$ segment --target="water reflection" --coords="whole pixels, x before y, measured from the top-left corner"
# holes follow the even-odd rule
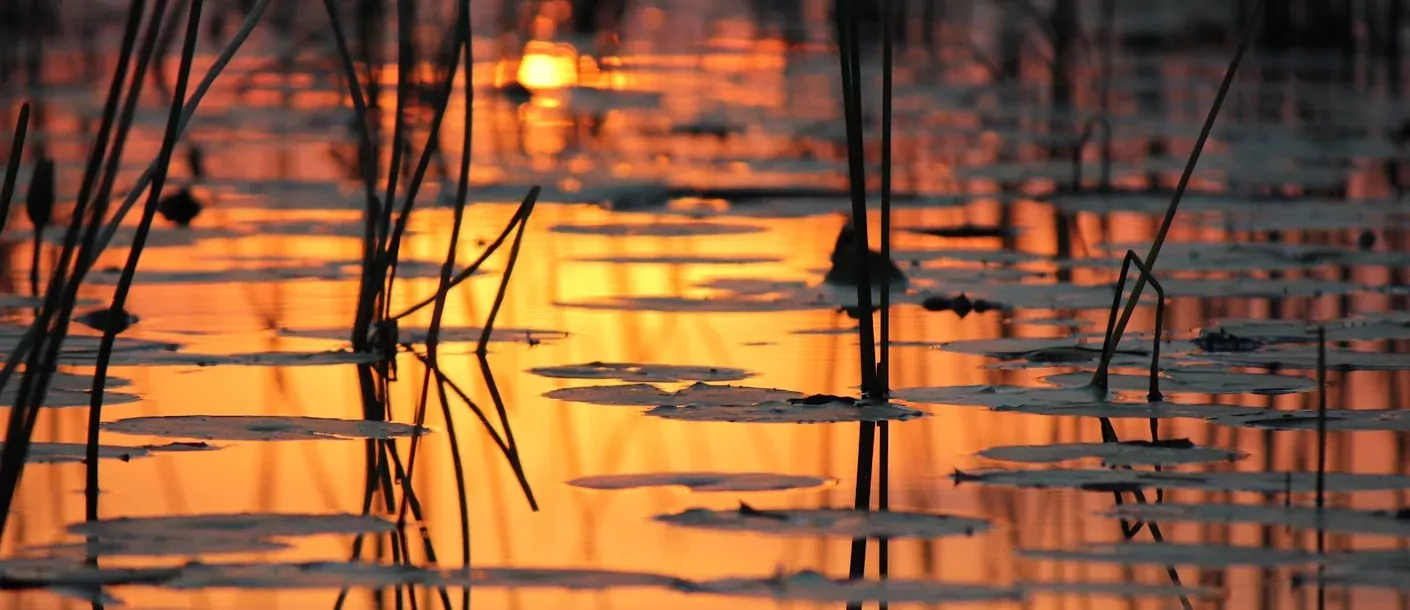
[[[412,470],[410,441],[227,443],[221,449],[102,465],[104,517],[220,512],[354,512],[412,489],[441,563],[455,565],[461,540],[452,437],[463,458],[472,565],[633,569],[701,580],[811,570],[842,576],[848,540],[821,536],[770,537],[669,527],[650,518],[691,508],[840,507],[851,499],[856,444],[849,428],[685,422],[642,416],[637,408],[551,401],[541,394],[584,382],[526,374],[527,369],[581,362],[655,362],[736,367],[760,373],[748,383],[818,394],[856,395],[855,334],[855,321],[830,306],[762,313],[567,307],[617,297],[719,298],[725,282],[819,284],[829,266],[845,190],[843,138],[824,3],[596,7],[559,1],[524,5],[516,17],[477,3],[472,196],[458,258],[471,261],[500,230],[529,183],[544,184],[497,327],[567,330],[564,341],[496,341],[482,360],[464,340],[444,343],[437,367],[478,405],[507,444],[510,430],[538,511],[531,511],[517,474],[471,409],[430,410]],[[1049,257],[1095,258],[1104,244],[1150,242],[1159,222],[1147,213],[1063,211],[1046,198],[1071,186],[1071,146],[1087,116],[1111,108],[1112,184],[1128,189],[1170,188],[1221,72],[1224,53],[1194,49],[1138,53],[1139,13],[1119,10],[1125,47],[1105,79],[1097,62],[1075,62],[1069,101],[1080,110],[1053,109],[1044,49],[989,8],[923,2],[924,20],[898,67],[896,187],[924,202],[896,210],[897,228],[995,224],[1016,230],[996,237],[953,239],[897,230],[895,250],[1021,252],[1042,257],[1021,267],[1046,276],[1021,282],[1103,285],[1116,279],[1109,265],[1071,267]],[[203,147],[213,206],[195,220],[194,237],[144,253],[143,270],[262,268],[274,260],[316,264],[358,261],[359,150],[322,35],[326,15],[290,13],[238,58],[229,86],[212,92],[187,138]],[[1123,539],[1110,494],[955,485],[947,475],[990,463],[972,455],[995,446],[1100,441],[1094,421],[927,405],[932,417],[891,426],[891,508],[989,518],[999,525],[981,536],[890,542],[890,576],[978,584],[1042,581],[1170,583],[1165,570],[1020,558],[1017,549],[1064,549]],[[1380,162],[1406,151],[1388,132],[1404,86],[1366,59],[1348,70],[1286,67],[1270,56],[1245,71],[1194,186],[1213,191],[1368,200],[1391,196],[1400,175]],[[278,329],[348,327],[358,298],[356,280],[335,278],[241,283],[140,283],[128,307],[143,318],[126,336],[183,343],[189,352],[224,353],[332,348],[339,341],[292,337]],[[144,400],[108,409],[108,416],[252,414],[360,418],[363,398],[353,367],[137,367],[117,368]],[[1073,329],[1023,323],[1040,314],[1105,325],[1105,311],[1065,308],[955,314],[899,305],[893,319],[892,386],[1032,385],[1061,370],[991,369],[992,360],[929,348],[960,339],[1068,336]],[[31,81],[13,53],[2,53],[4,130],[22,98],[36,100],[33,136],[71,177],[80,170],[95,114],[93,86],[112,69],[99,35],[112,36],[112,18],[80,15],[46,43],[42,78]],[[1348,280],[1368,287],[1347,295],[1177,298],[1166,309],[1165,332],[1182,334],[1216,318],[1323,319],[1405,308],[1403,265],[1304,265],[1247,273],[1191,268],[1181,278]],[[1172,241],[1301,244],[1358,249],[1363,231],[1306,220],[1271,205],[1182,212]],[[564,484],[585,476],[668,471],[758,471],[837,478],[836,487],[761,494],[693,494],[658,488],[602,494]],[[27,470],[3,554],[67,539],[62,528],[80,519],[82,468],[56,464]],[[1315,471],[1315,436],[1175,420],[1161,423],[1161,436],[1248,452],[1251,459],[1208,469]],[[680,594],[658,589],[562,592],[484,588],[473,592],[474,603],[517,608],[768,607],[775,602]],[[1290,607],[1312,598],[1290,587],[1292,567],[1180,568],[1182,582],[1220,591],[1209,607]],[[452,194],[460,143],[447,135],[403,246],[402,260],[436,267],[447,248]],[[117,586],[112,593],[139,607],[320,607],[336,598],[330,591],[194,591]],[[1406,473],[1404,432],[1332,433],[1328,468],[1368,473]],[[1308,549],[1314,534],[1275,526],[1159,523],[1166,540]],[[1403,371],[1332,372],[1332,407],[1399,408],[1407,378]],[[445,325],[471,328],[485,322],[505,263],[502,254],[447,299]],[[760,234],[609,236],[550,231],[560,225],[702,223],[703,218],[764,229]],[[351,536],[297,538],[288,550],[218,558],[261,562],[344,559]],[[145,101],[118,182],[127,185],[157,151],[161,103]],[[27,294],[30,229],[14,214],[5,235],[5,294]],[[403,353],[387,395],[396,421],[413,421],[425,362]],[[897,260],[925,289],[943,293],[963,282],[935,271],[993,266],[959,260]],[[82,443],[86,414],[77,409],[46,409],[34,439]],[[1031,607],[1157,607],[1173,597],[1128,602],[1118,597],[1038,593]],[[415,518],[402,548],[385,537],[366,538],[363,557],[427,559]],[[1315,394],[1189,398],[1249,407],[1316,408]],[[1282,502],[1279,493],[1168,491],[1166,502]],[[1374,217],[1375,253],[1400,254],[1408,244],[1397,212]],[[1332,494],[1330,506],[1375,509],[1404,507],[1404,491]],[[397,282],[392,310],[408,307],[437,290],[434,274],[409,274]],[[1389,607],[1405,601],[1381,590],[1330,591],[1330,607]],[[397,71],[394,55],[378,67],[378,121],[390,132]],[[1404,539],[1331,533],[1328,549],[1404,548]],[[45,593],[11,593],[8,607],[82,607]],[[734,190],[733,196],[652,209],[679,191]],[[453,10],[429,2],[420,25],[435,42]],[[621,263],[621,259],[666,257],[756,258],[749,263]],[[353,590],[345,608],[395,605],[396,593]],[[1087,146],[1079,185],[1098,183],[1100,146]],[[458,87],[441,131],[458,135],[466,98]],[[414,79],[430,91],[438,81],[428,41]],[[1123,439],[1147,438],[1147,422],[1116,419],[1113,430]],[[405,113],[421,142],[431,110],[424,100]],[[1332,159],[1298,158],[1328,151],[1352,132],[1367,139]],[[1348,346],[1396,353],[1402,341],[1366,340]],[[1132,330],[1152,330],[1154,309],[1140,308]],[[610,211],[583,203],[639,201],[636,210]],[[417,588],[417,605],[441,603],[435,588]],[[112,289],[94,284],[82,296],[105,303]],[[169,559],[133,558],[113,565],[169,565]],[[369,495],[369,473],[383,471],[376,483],[394,492]],[[105,253],[98,267],[122,264],[121,248]],[[867,92],[863,116],[876,121],[876,98]],[[78,187],[70,178],[59,189],[71,201]],[[280,230],[305,221],[318,232]],[[428,311],[403,323],[425,328]]]

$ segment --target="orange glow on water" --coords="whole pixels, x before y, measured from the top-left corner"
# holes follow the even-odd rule
[[[518,81],[529,89],[537,91],[562,89],[574,86],[578,83],[578,56],[575,48],[568,44],[533,41],[526,45],[517,72]]]

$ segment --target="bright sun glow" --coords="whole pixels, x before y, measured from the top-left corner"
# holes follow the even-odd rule
[[[577,51],[572,45],[534,41],[527,44],[517,74],[518,81],[530,90],[554,90],[572,86],[577,83]]]

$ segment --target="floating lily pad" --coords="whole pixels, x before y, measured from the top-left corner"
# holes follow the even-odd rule
[[[353,277],[337,264],[306,264],[206,271],[172,271],[150,270],[139,271],[133,282],[139,284],[214,284],[279,282],[301,280],[341,280]],[[120,270],[114,269],[96,270],[85,277],[85,281],[98,285],[115,285],[120,277]]]
[[[1120,544],[1093,545],[1075,550],[1042,550],[1024,549],[1017,552],[1020,556],[1035,559],[1123,564],[1193,565],[1202,567],[1221,568],[1240,566],[1270,567],[1314,563],[1321,559],[1317,554],[1294,549],[1208,544],[1187,544],[1168,542],[1127,542]]]
[[[1145,520],[1227,524],[1248,523],[1313,530],[1320,529],[1331,532],[1356,533],[1405,537],[1410,537],[1410,516],[1403,511],[1374,511],[1339,508],[1318,508],[1305,506],[1259,505],[1209,503],[1191,504],[1165,503],[1161,504],[1127,505],[1116,508],[1110,515]]]
[[[813,488],[835,481],[831,478],[763,473],[681,472],[677,473],[653,473],[591,476],[567,481],[571,486],[601,490],[618,490],[651,487],[684,487],[696,492],[742,492],[787,490]]]
[[[191,564],[182,569],[179,575],[163,586],[180,590],[213,588],[262,589],[332,589],[357,588],[381,589],[398,586],[416,586],[439,587],[468,585],[470,580],[469,570],[441,570],[405,565],[387,565],[359,562],[309,562],[305,563]]]
[[[1245,453],[1213,447],[1194,446],[1188,439],[1173,439],[1154,442],[1146,441],[1132,441],[1109,443],[1066,443],[1047,445],[1028,445],[995,447],[980,451],[978,455],[994,460],[1031,463],[1052,463],[1099,457],[1106,466],[1167,465],[1238,461],[1249,456]]]
[[[556,340],[566,337],[568,333],[562,331],[508,327],[494,327],[488,341],[497,342],[524,342],[533,343]],[[349,341],[350,331],[346,328],[304,329],[281,328],[277,331],[281,336],[338,341]],[[465,342],[477,342],[483,333],[483,329],[479,327],[444,326],[440,329],[439,340],[446,343]],[[425,342],[427,333],[426,329],[398,327],[398,343],[407,344],[421,344]]]
[[[993,264],[1013,264],[1049,260],[1045,256],[1021,251],[994,249],[929,249],[925,250],[894,250],[891,257],[897,261],[911,261],[916,262],[938,260]]]
[[[670,419],[693,421],[767,423],[824,423],[897,420],[902,421],[924,417],[924,412],[900,405],[829,396],[813,396],[808,398],[763,401],[750,405],[697,404],[663,405],[650,410],[645,414]]]
[[[529,370],[530,373],[553,378],[609,379],[628,381],[665,382],[680,381],[731,381],[744,379],[753,376],[752,372],[741,369],[721,367],[653,364],[589,362],[584,364],[534,368]]]
[[[699,382],[675,392],[667,392],[653,385],[645,384],[612,385],[565,388],[548,392],[543,395],[551,399],[602,405],[637,406],[730,405],[734,406],[751,405],[766,401],[775,401],[798,397],[803,394],[787,390],[725,385],[712,385]]]
[[[688,509],[683,512],[656,516],[654,520],[678,526],[702,529],[787,535],[832,536],[843,538],[914,538],[931,539],[956,535],[968,536],[989,530],[990,522],[980,519],[939,514],[889,511],[861,511],[841,509],[808,509],[760,510],[741,504],[740,509],[730,510]]]
[[[86,407],[90,405],[92,396],[90,392],[93,381],[92,375],[78,375],[56,371],[51,378],[49,388],[45,395],[43,406],[49,408]],[[111,388],[122,388],[130,385],[130,381],[116,377],[106,377],[103,399],[104,406],[128,404],[137,402],[141,399],[137,395],[107,390]],[[10,407],[15,405],[21,388],[22,372],[17,372],[0,392],[0,407]]]
[[[0,560],[0,578],[13,585],[27,585],[35,587],[89,589],[105,586],[129,584],[158,584],[173,578],[181,568],[126,568],[100,567],[84,563],[81,558],[58,557],[14,557]]]
[[[1163,393],[1230,394],[1251,393],[1265,395],[1274,395],[1308,391],[1316,388],[1316,382],[1310,378],[1272,374],[1244,373],[1206,369],[1182,368],[1163,370],[1158,389]],[[1109,374],[1108,379],[1109,388],[1118,391],[1146,391],[1149,387],[1149,377],[1144,375]],[[1090,383],[1092,376],[1091,372],[1075,372],[1043,377],[1043,381],[1062,387],[1079,388]]]
[[[816,572],[804,571],[790,574],[781,574],[766,578],[728,578],[694,583],[690,592],[734,596],[762,597],[780,600],[862,604],[868,602],[937,604],[950,602],[997,601],[1018,601],[1021,596],[1016,589],[926,581],[892,579],[883,581],[842,579],[832,579]]]
[[[1257,428],[1273,430],[1318,430],[1319,411],[1309,409],[1297,410],[1250,409],[1245,412],[1236,412],[1209,418],[1210,423],[1228,426]],[[1398,409],[1357,410],[1334,409],[1326,412],[1325,428],[1329,431],[1410,431],[1410,411]]]
[[[962,386],[905,388],[892,391],[891,398],[909,402],[974,406],[985,406],[993,408],[1014,408],[1032,405],[1070,404],[1081,404],[1101,402],[1108,393],[1089,386],[1079,386],[1068,388],[1012,386],[970,385]]]
[[[158,416],[130,418],[101,424],[105,430],[128,434],[202,439],[207,440],[241,440],[264,441],[334,439],[386,439],[423,434],[427,429],[401,423],[366,420],[348,420],[310,417],[233,415],[213,416],[188,415],[184,416]]]
[[[638,256],[628,255],[589,257],[575,259],[575,261],[635,265],[639,264],[686,265],[743,265],[780,262],[780,258],[767,256],[695,255],[666,255],[646,255]]]
[[[1134,582],[1072,582],[1024,582],[1016,583],[1016,587],[1025,594],[1036,592],[1082,595],[1107,595],[1124,598],[1143,597],[1186,597],[1197,598],[1217,596],[1218,592],[1212,589],[1186,587],[1168,584],[1146,584]]]
[[[550,232],[583,235],[596,235],[620,237],[630,236],[647,237],[674,237],[745,234],[763,232],[766,228],[752,225],[697,221],[691,222],[656,223],[650,224],[611,223],[597,224],[559,224],[549,228]]]
[[[68,533],[85,537],[88,542],[50,547],[52,551],[81,550],[88,554],[102,556],[160,556],[256,552],[282,549],[289,546],[283,539],[312,535],[382,533],[394,530],[395,524],[375,516],[346,514],[228,513],[224,514],[174,515],[109,519],[76,523],[68,527]]]
[[[736,295],[724,297],[694,298],[668,296],[612,297],[576,302],[554,302],[555,306],[590,310],[613,311],[638,311],[704,313],[739,313],[801,311],[833,308],[837,305],[821,298],[798,295],[789,295],[777,298],[763,298]]]
[[[470,586],[481,588],[553,588],[585,591],[616,588],[657,587],[674,588],[678,590],[690,590],[688,581],[674,577],[651,573],[604,570],[564,568],[534,568],[481,567],[470,570]]]
[[[345,364],[363,364],[377,362],[386,358],[382,354],[345,350],[302,352],[263,352],[232,354],[201,354],[165,351],[143,350],[114,354],[110,361],[115,366],[149,366],[162,365],[207,367],[221,365],[260,366],[319,366]]]
[[[997,407],[994,411],[1023,413],[1034,415],[1140,419],[1207,419],[1228,416],[1241,416],[1261,409],[1234,405],[1173,403],[1162,401],[1140,402],[1109,402],[1065,403],[1058,402],[1027,404],[1014,407]]]
[[[1239,297],[1262,297],[1267,298],[1336,295],[1343,295],[1367,290],[1368,286],[1347,282],[1314,278],[1242,278],[1222,279],[1166,278],[1161,281],[1168,297],[1228,298]]]
[[[38,442],[31,442],[29,446],[26,461],[33,463],[59,464],[64,463],[83,463],[86,459],[86,445],[82,443]],[[149,450],[144,447],[137,447],[106,445],[98,445],[98,459],[119,459],[124,461],[149,456]]]
[[[1296,472],[1215,472],[1198,473],[1127,470],[1095,470],[1053,469],[1049,470],[991,470],[968,472],[957,471],[951,476],[956,482],[1029,488],[1072,488],[1090,491],[1125,491],[1143,488],[1194,489],[1213,491],[1251,491],[1269,493],[1289,492],[1294,493],[1314,491],[1316,487],[1316,473]],[[1325,474],[1325,490],[1330,491],[1353,491],[1410,489],[1410,476],[1337,472]]]
[[[1269,347],[1256,351],[1224,352],[1200,354],[1196,358],[1233,366],[1275,366],[1292,369],[1316,370],[1318,366],[1318,351],[1315,345]],[[1410,370],[1410,354],[1362,351],[1328,348],[1325,352],[1325,364],[1328,368],[1346,370]]]

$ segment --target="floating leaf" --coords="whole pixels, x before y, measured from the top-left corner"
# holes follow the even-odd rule
[[[741,509],[731,510],[688,509],[683,512],[656,516],[654,520],[678,526],[715,530],[789,535],[830,536],[850,538],[917,538],[928,539],[959,535],[968,536],[986,531],[991,523],[980,519],[939,514],[893,511],[861,511],[841,509],[810,509],[760,510],[741,504]]]
[[[1224,568],[1238,566],[1274,567],[1283,565],[1316,563],[1320,559],[1317,554],[1295,549],[1207,544],[1187,544],[1168,542],[1133,542],[1118,544],[1093,545],[1074,550],[1045,550],[1023,549],[1018,551],[1019,556],[1036,559],[1124,564],[1190,565],[1213,568]]]
[[[645,384],[611,385],[564,388],[548,392],[543,396],[557,400],[616,406],[751,405],[766,401],[774,401],[803,396],[799,393],[787,390],[725,385],[712,385],[699,382],[675,392],[667,392],[653,385]]]
[[[672,237],[744,234],[762,232],[766,228],[753,225],[722,223],[703,221],[689,222],[658,223],[650,224],[613,223],[595,224],[561,224],[550,227],[549,231],[557,233],[584,235],[596,235],[620,237],[632,236],[645,237]]]
[[[697,255],[663,255],[627,255],[588,257],[573,259],[580,262],[588,262],[635,265],[639,264],[690,265],[742,265],[781,262],[780,258],[767,256]]]
[[[1254,351],[1208,353],[1195,356],[1198,360],[1206,360],[1232,366],[1244,366],[1279,367],[1293,369],[1317,370],[1319,357],[1317,346],[1280,346]],[[1330,369],[1353,370],[1410,370],[1410,354],[1360,351],[1330,348],[1325,350],[1325,365]]]
[[[313,535],[379,533],[391,531],[396,525],[376,516],[345,514],[228,513],[224,514],[173,515],[108,519],[76,523],[67,528],[69,533],[85,537],[88,542],[50,547],[54,551],[81,549],[84,553],[97,556],[157,556],[255,552],[281,549],[289,546],[281,539]]]
[[[214,416],[187,415],[183,416],[159,416],[130,418],[101,424],[105,430],[128,434],[202,439],[207,440],[243,440],[264,441],[332,439],[385,439],[422,434],[427,429],[401,423],[367,420],[348,420],[310,417],[230,415]]]
[[[991,470],[968,472],[956,471],[951,477],[958,483],[971,483],[1028,488],[1072,488],[1090,491],[1126,491],[1142,488],[1195,489],[1213,491],[1251,491],[1269,493],[1289,492],[1294,493],[1314,491],[1317,486],[1316,474],[1304,472],[1209,472],[1200,473],[1123,470],[1095,470],[1054,469],[1050,470]],[[1325,490],[1330,491],[1354,491],[1410,489],[1410,476],[1338,472],[1325,473]]]
[[[1410,516],[1403,511],[1374,511],[1339,508],[1319,508],[1303,506],[1226,504],[1214,503],[1188,504],[1165,503],[1137,505],[1128,504],[1115,509],[1110,515],[1119,517],[1155,521],[1178,521],[1221,524],[1250,523],[1306,529],[1320,529],[1331,532],[1355,533],[1410,537]]]
[[[347,350],[303,352],[261,352],[234,354],[201,354],[165,351],[143,350],[114,354],[110,361],[115,366],[153,366],[162,365],[207,367],[221,365],[260,366],[319,366],[345,364],[368,364],[386,359],[382,354]]]
[[[134,277],[134,284],[207,284],[262,283],[304,280],[341,280],[353,277],[337,263],[322,263],[219,270],[213,271],[180,271],[142,270]],[[116,285],[120,276],[120,269],[96,270],[85,277],[85,281],[98,285]]]
[[[1410,316],[1403,312],[1388,312],[1377,314],[1369,314],[1314,323],[1294,320],[1269,320],[1225,319],[1207,326],[1202,332],[1223,332],[1268,343],[1289,342],[1315,343],[1318,339],[1318,328],[1325,328],[1327,342],[1366,340],[1390,340],[1410,338]]]
[[[26,461],[33,463],[46,463],[50,464],[69,463],[83,463],[86,459],[86,444],[80,443],[45,442],[31,442],[29,446]],[[98,458],[103,459],[119,459],[124,461],[149,456],[149,450],[144,447],[137,447],[106,445],[98,445]]]
[[[1164,369],[1158,386],[1162,393],[1233,394],[1247,393],[1273,395],[1308,391],[1316,388],[1316,381],[1305,377],[1286,376],[1268,373],[1243,373],[1203,368]],[[1112,374],[1108,376],[1109,389],[1119,391],[1146,391],[1149,387],[1149,376]],[[1043,381],[1062,387],[1079,388],[1091,382],[1091,372],[1075,372],[1043,377]]]
[[[892,391],[891,396],[895,399],[918,403],[981,406],[996,408],[1013,408],[1034,405],[1069,404],[1083,404],[1102,401],[1108,393],[1089,386],[1080,386],[1068,388],[1013,386],[970,385],[962,386],[905,388]]]
[[[731,381],[745,379],[756,374],[742,369],[722,367],[630,363],[609,363],[597,361],[583,364],[533,368],[528,371],[538,375],[555,378],[616,379],[626,381],[664,382],[681,381]]]
[[[163,586],[180,590],[213,588],[262,589],[343,589],[356,587],[374,589],[401,586],[425,586],[430,587],[463,586],[470,584],[470,573],[464,569],[441,570],[405,565],[387,565],[355,562],[267,563],[232,564],[191,564],[182,569],[178,576]]]
[[[1078,595],[1107,595],[1126,598],[1139,597],[1213,597],[1219,593],[1215,590],[1203,588],[1193,588],[1167,584],[1145,584],[1133,582],[1018,582],[1015,586],[1025,594],[1039,592]]]
[[[1260,409],[1235,405],[1174,403],[1162,401],[1145,402],[1036,403],[1012,407],[998,407],[995,411],[1012,412],[1036,415],[1114,418],[1159,419],[1206,419],[1227,416],[1240,416]]]
[[[897,404],[866,401],[843,397],[822,396],[797,399],[763,401],[750,405],[699,404],[663,405],[650,410],[645,414],[670,419],[693,421],[766,423],[824,423],[898,420],[903,421],[926,416],[923,412]]]
[[[13,557],[0,561],[0,578],[12,586],[24,585],[36,587],[70,587],[82,589],[123,584],[157,584],[165,582],[177,574],[181,568],[126,568],[100,567],[85,563],[81,559],[64,557]]]
[[[734,596],[761,597],[779,600],[848,603],[911,603],[936,604],[950,602],[985,601],[1017,601],[1021,597],[1016,589],[925,581],[892,579],[883,581],[843,579],[832,579],[812,570],[763,578],[728,578],[694,583],[690,592]]]
[[[1319,414],[1317,410],[1248,409],[1243,412],[1237,412],[1209,418],[1210,423],[1228,426],[1257,428],[1275,430],[1317,430]],[[1410,431],[1410,411],[1398,409],[1357,410],[1342,409],[1327,410],[1325,426],[1328,431]]]
[[[488,339],[493,342],[525,342],[533,344],[565,338],[569,334],[562,331],[507,327],[494,327]],[[351,334],[347,328],[305,329],[280,328],[277,332],[282,336],[313,339],[322,339],[347,342]],[[444,343],[467,342],[477,342],[483,333],[483,329],[479,327],[442,326],[438,339]],[[426,339],[427,330],[423,329],[408,328],[403,326],[398,328],[398,343],[407,344],[423,344]]]
[[[1249,457],[1246,453],[1218,448],[1194,446],[1188,439],[1172,439],[1159,441],[1131,441],[1108,443],[1066,443],[1047,445],[1029,445],[994,447],[980,451],[978,455],[994,460],[1031,463],[1051,463],[1090,458],[1100,458],[1106,466],[1167,465],[1238,461]]]
[[[574,302],[555,302],[554,306],[592,310],[611,311],[634,311],[712,313],[739,313],[801,311],[833,308],[837,305],[817,296],[789,295],[777,298],[761,298],[735,295],[722,297],[696,298],[665,296],[621,296]]]
[[[764,473],[681,472],[677,473],[652,473],[590,476],[567,481],[571,486],[601,490],[618,490],[651,487],[684,487],[696,492],[739,492],[772,491],[814,488],[836,481],[830,478]]]

